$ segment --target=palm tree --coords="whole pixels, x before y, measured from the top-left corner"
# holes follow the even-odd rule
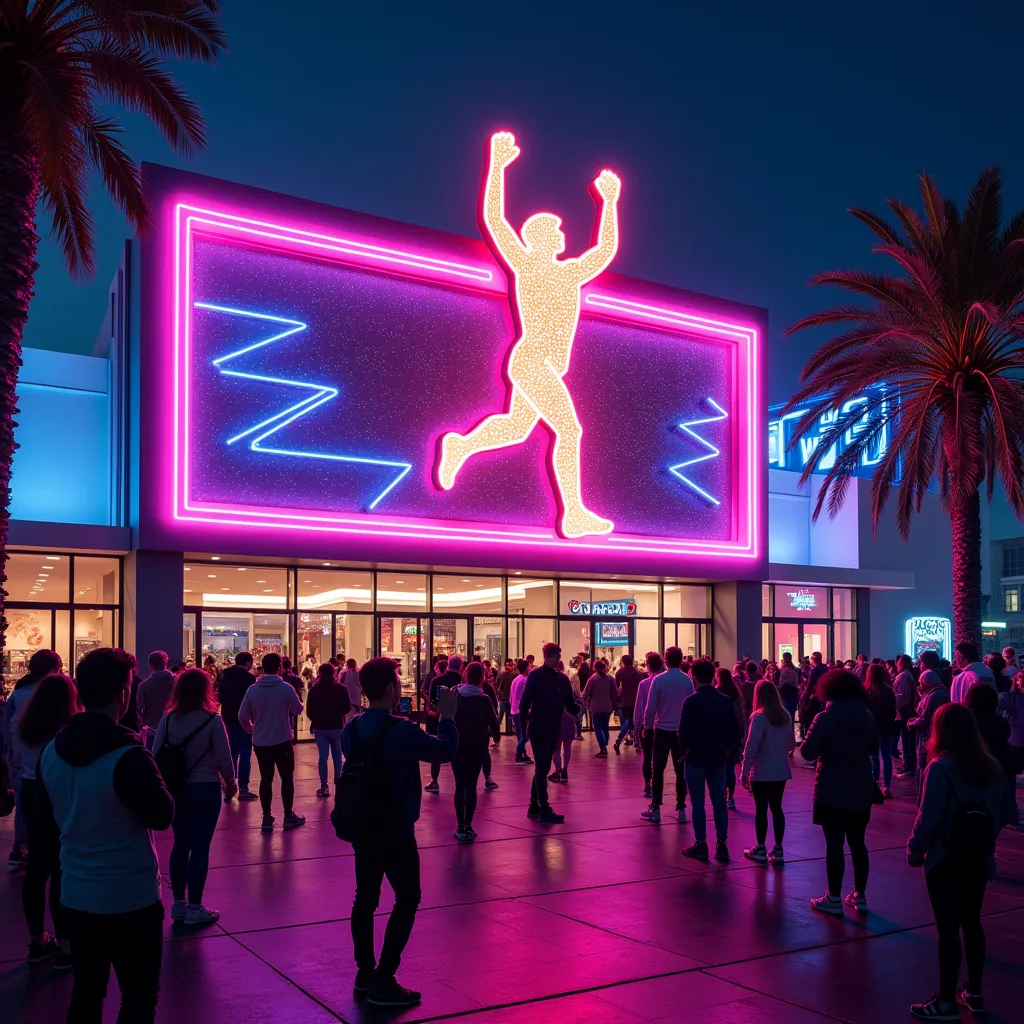
[[[812,284],[838,285],[866,301],[844,304],[804,318],[786,333],[817,327],[837,327],[840,331],[809,358],[788,409],[809,407],[794,427],[797,439],[808,431],[823,413],[863,395],[868,401],[838,416],[823,435],[802,477],[806,481],[847,430],[849,442],[825,476],[813,511],[816,518],[825,507],[832,516],[839,510],[863,452],[872,452],[887,426],[891,440],[872,477],[872,512],[874,528],[895,486],[897,523],[903,539],[908,537],[912,516],[935,481],[952,525],[954,635],[957,641],[981,642],[981,544],[980,487],[984,483],[990,500],[998,473],[1015,515],[1024,515],[1024,375],[1024,210],[1003,225],[1000,169],[990,166],[974,182],[962,212],[926,174],[919,179],[923,213],[896,198],[888,201],[896,223],[861,208],[849,211],[878,237],[874,251],[895,260],[899,272],[883,275],[856,270],[828,271],[814,276]]]
[[[201,113],[166,70],[166,58],[214,62],[226,44],[219,18],[220,0],[0,0],[0,651],[4,646],[7,623],[4,614],[11,465],[15,444],[16,387],[21,360],[21,344],[37,267],[36,213],[40,198],[48,209],[69,270],[77,276],[87,276],[94,270],[94,223],[85,205],[92,169],[98,170],[109,193],[137,232],[146,231],[150,208],[142,191],[140,168],[120,143],[121,123],[104,111],[109,102],[147,115],[175,150],[188,156],[204,146],[205,130]]]

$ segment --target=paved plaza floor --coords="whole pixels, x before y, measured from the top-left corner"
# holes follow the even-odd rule
[[[692,837],[690,825],[642,823],[640,759],[631,749],[599,761],[590,735],[575,747],[569,783],[554,794],[567,823],[547,828],[525,818],[530,769],[512,764],[513,744],[505,741],[493,761],[498,790],[481,794],[475,845],[455,845],[451,772],[444,768],[441,796],[426,796],[418,831],[423,867],[423,903],[399,978],[424,993],[422,1006],[396,1015],[355,1003],[348,918],[353,894],[352,853],[332,834],[328,801],[316,799],[316,748],[298,746],[297,809],[309,819],[304,829],[261,835],[258,804],[230,805],[222,814],[213,846],[206,904],[221,911],[220,923],[199,932],[167,923],[159,1021],[169,1024],[317,1024],[334,1021],[464,1019],[476,1024],[686,1022],[706,1024],[885,1024],[910,1020],[906,1007],[937,988],[936,938],[921,871],[905,866],[905,845],[916,803],[911,785],[895,782],[896,799],[875,810],[868,833],[871,861],[868,915],[834,919],[811,911],[807,900],[824,889],[823,839],[810,820],[811,772],[798,768],[785,796],[787,864],[781,870],[744,861],[743,848],[753,843],[752,799],[741,790],[730,818],[731,863],[703,865],[679,856]],[[1024,972],[1024,834],[1005,830],[999,845],[999,877],[988,888],[984,909],[989,952],[985,989],[990,1021],[1021,1022]],[[63,1019],[72,979],[23,964],[27,939],[20,904],[20,874],[0,878],[0,1020],[14,1024],[57,1024]],[[113,978],[104,1021],[116,1019],[117,991]],[[0,820],[0,843],[10,849],[12,819]],[[170,834],[157,841],[165,880]],[[391,908],[386,885],[380,914]]]

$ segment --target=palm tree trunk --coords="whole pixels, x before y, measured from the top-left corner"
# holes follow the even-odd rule
[[[11,467],[15,446],[16,387],[21,363],[21,342],[38,265],[35,259],[39,240],[35,230],[35,217],[40,186],[39,160],[17,121],[22,105],[10,90],[0,89],[0,655],[5,645],[7,622],[4,612],[6,596],[7,533],[9,520]]]
[[[981,651],[981,603],[982,593],[980,492],[976,489],[965,496],[950,495],[949,508],[952,531],[953,619],[954,644],[971,640]]]

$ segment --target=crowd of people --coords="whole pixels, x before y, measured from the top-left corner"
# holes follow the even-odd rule
[[[661,825],[668,767],[675,773],[675,820],[692,823],[693,840],[681,855],[701,861],[729,861],[729,823],[739,785],[754,799],[754,835],[744,857],[780,868],[785,862],[784,793],[795,764],[814,769],[813,821],[824,833],[826,890],[809,905],[825,915],[866,914],[870,861],[866,839],[873,807],[893,798],[892,775],[916,782],[917,814],[907,846],[908,864],[922,866],[939,936],[939,991],[910,1010],[921,1019],[958,1020],[957,1002],[981,1014],[985,940],[980,911],[1000,828],[1019,825],[1015,777],[1024,767],[1024,674],[1012,649],[982,660],[973,644],[960,643],[952,666],[930,649],[911,656],[828,664],[816,653],[798,663],[786,652],[779,662],[741,660],[730,668],[675,648],[648,653],[640,666],[625,654],[617,667],[579,653],[565,665],[559,645],[548,643],[538,664],[532,656],[496,666],[478,657],[437,656],[423,684],[424,726],[396,714],[402,686],[394,660],[330,661],[299,677],[282,655],[241,652],[225,670],[170,669],[166,653],[153,652],[145,679],[131,654],[108,647],[88,652],[69,678],[56,652],[39,650],[1,708],[5,759],[15,797],[15,839],[7,866],[24,872],[22,895],[29,940],[28,961],[74,972],[69,1022],[99,1020],[111,967],[119,980],[124,1020],[153,1021],[159,988],[163,913],[154,832],[171,829],[171,919],[185,928],[208,925],[220,916],[203,903],[210,849],[223,803],[260,800],[262,832],[273,832],[276,775],[286,831],[306,823],[294,809],[295,717],[305,712],[318,748],[319,797],[336,796],[331,821],[354,848],[356,885],[351,924],[356,964],[355,992],[377,1006],[411,1006],[421,997],[395,979],[421,897],[416,827],[423,795],[440,793],[442,765],[452,765],[455,842],[472,844],[479,786],[494,790],[492,754],[504,736],[515,737],[514,765],[530,769],[528,817],[546,825],[565,821],[551,803],[552,786],[567,786],[574,746],[589,723],[601,760],[635,747],[644,794],[643,822]],[[380,957],[375,956],[373,919],[385,877],[396,893]],[[846,848],[853,864],[853,888],[843,895]],[[249,790],[253,755],[260,769],[258,794]],[[966,983],[958,984],[962,955],[967,963]],[[715,834],[709,843],[707,801]],[[48,903],[54,934],[44,927]]]

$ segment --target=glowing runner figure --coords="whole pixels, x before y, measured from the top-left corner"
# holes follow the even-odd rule
[[[508,359],[507,375],[511,387],[507,412],[488,416],[466,435],[446,433],[440,441],[436,480],[441,489],[450,490],[462,465],[475,453],[522,443],[541,420],[548,425],[554,436],[551,462],[561,506],[560,532],[566,539],[611,532],[615,523],[588,510],[582,502],[580,469],[582,430],[571,396],[563,380],[568,368],[581,307],[581,287],[604,271],[617,253],[617,205],[621,184],[617,175],[604,169],[593,183],[594,199],[601,199],[596,245],[577,258],[558,260],[566,245],[560,218],[550,213],[537,213],[526,219],[518,236],[504,216],[504,169],[521,154],[510,131],[492,135],[483,206],[483,222],[498,253],[514,277],[513,314],[520,331]]]

